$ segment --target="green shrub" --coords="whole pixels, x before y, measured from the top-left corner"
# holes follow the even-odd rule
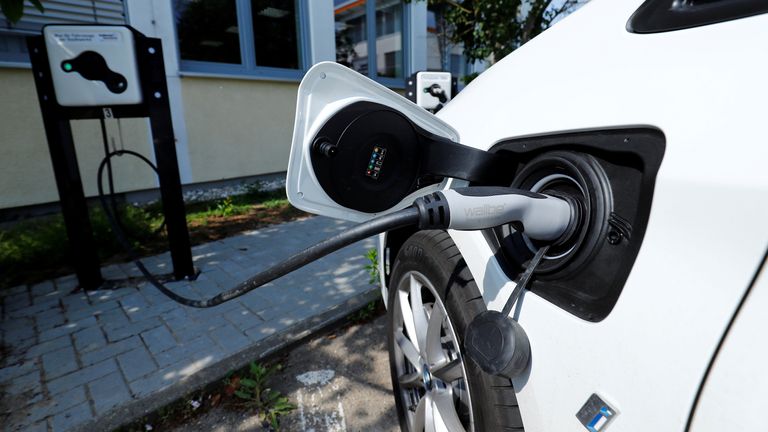
[[[217,216],[221,216],[224,217],[233,215],[235,212],[235,207],[232,198],[228,196],[225,198],[218,201],[216,205],[216,212]]]
[[[72,260],[63,216],[59,214],[18,223],[9,229],[0,229],[0,282],[0,286],[10,286],[20,283],[28,278],[39,279],[38,274],[68,266]],[[141,208],[122,204],[118,209],[119,218],[124,230],[135,247],[140,248],[141,244],[160,237],[156,230],[161,224],[161,218]],[[101,208],[90,208],[89,213],[98,254],[104,260],[124,251],[112,232],[109,222]]]
[[[262,204],[265,208],[270,209],[280,207],[288,204],[288,202],[287,198],[272,198],[274,199],[269,199],[262,202]]]

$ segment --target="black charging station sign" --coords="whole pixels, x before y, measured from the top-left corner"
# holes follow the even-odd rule
[[[70,120],[139,117],[149,118],[174,275],[177,279],[195,276],[187,227],[171,117],[161,40],[147,37],[129,26],[99,25],[46,25],[41,35],[28,37],[27,42],[52,163],[76,273],[82,287],[93,290],[103,283],[72,135]]]

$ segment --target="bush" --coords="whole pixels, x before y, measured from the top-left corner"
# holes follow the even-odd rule
[[[63,216],[58,214],[19,223],[8,229],[0,229],[0,282],[0,286],[11,286],[29,279],[39,280],[47,274],[40,270],[54,271],[70,265],[71,257]],[[161,237],[155,231],[161,222],[159,217],[143,209],[133,206],[123,205],[118,208],[119,217],[125,231],[136,248],[143,243]],[[105,260],[123,251],[112,230],[102,208],[91,208],[89,212],[98,253],[101,259]]]

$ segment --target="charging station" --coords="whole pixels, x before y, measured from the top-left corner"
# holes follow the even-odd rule
[[[195,277],[179,174],[164,65],[161,39],[147,37],[129,26],[99,25],[46,25],[41,36],[28,36],[27,43],[47,140],[76,273],[81,286],[86,289],[95,289],[103,283],[75,149],[70,120],[142,117],[149,118],[174,275],[176,279]]]
[[[455,96],[458,91],[458,82],[456,77],[452,77],[451,72],[429,71],[420,71],[411,75],[406,81],[406,97],[419,106],[433,113],[438,111]]]

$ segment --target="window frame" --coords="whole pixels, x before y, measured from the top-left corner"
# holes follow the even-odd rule
[[[31,69],[31,64],[28,53],[16,52],[0,52],[0,67]],[[3,29],[0,32],[0,36],[7,35],[14,37],[26,38],[28,36],[32,36],[39,35],[39,32],[37,33],[29,31]]]
[[[256,65],[256,49],[254,36],[251,4],[251,0],[234,0],[236,4],[237,21],[239,29],[239,39],[241,64],[233,64],[195,60],[182,60],[180,47],[178,43],[178,24],[174,18],[173,22],[178,50],[179,75],[197,76],[216,75],[237,78],[248,78],[295,81],[300,81],[311,64],[308,36],[309,29],[308,16],[308,0],[294,0],[298,22],[297,26],[298,57],[300,67],[296,69],[290,69],[261,66]]]

